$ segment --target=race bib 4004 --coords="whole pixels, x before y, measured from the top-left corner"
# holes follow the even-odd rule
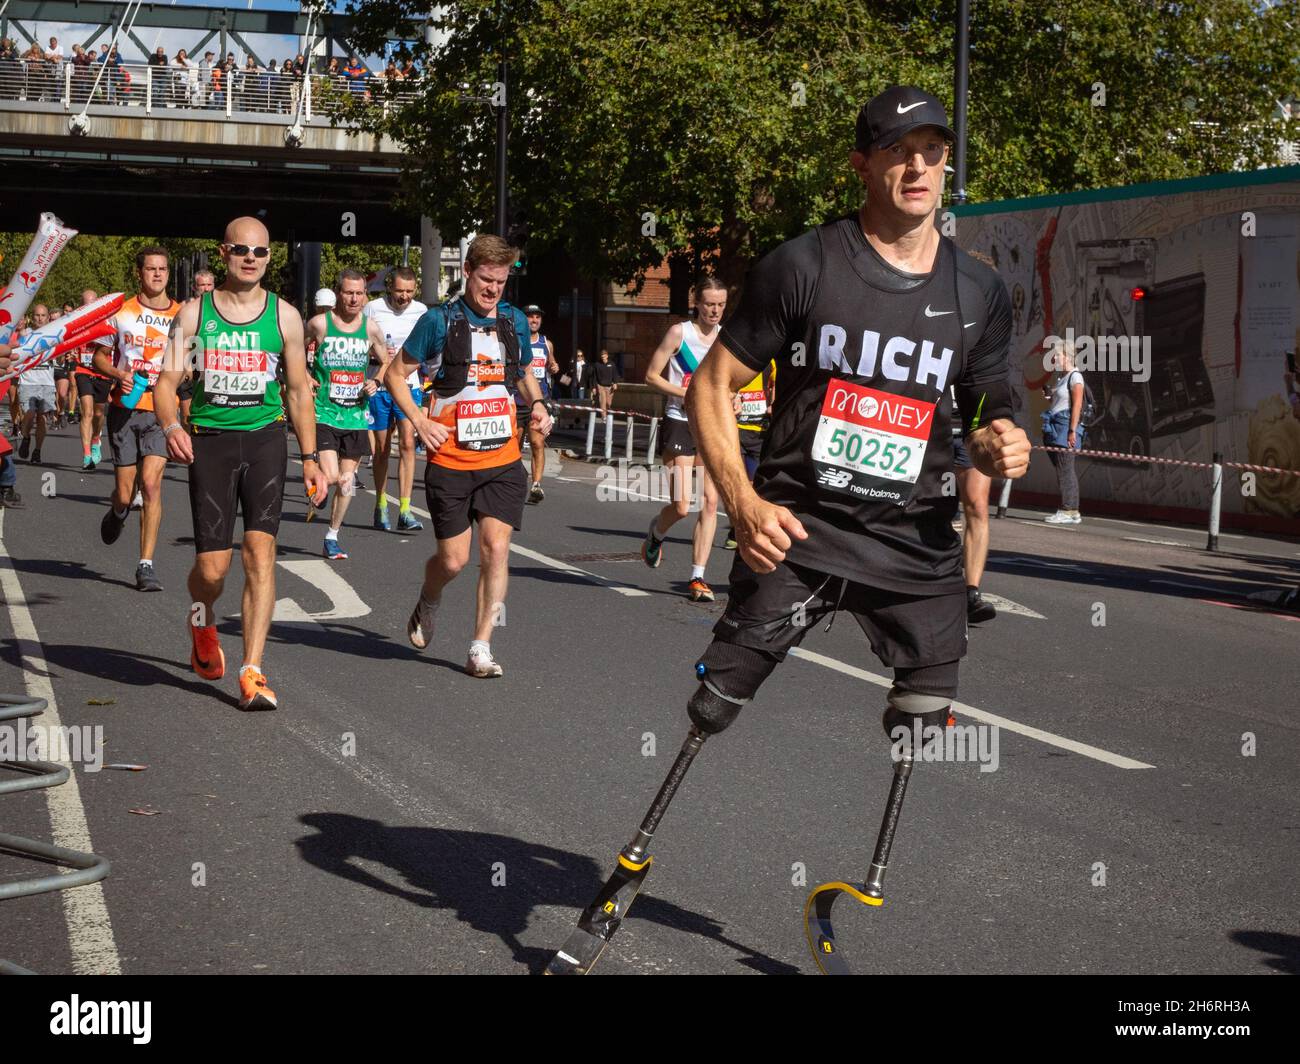
[[[811,456],[818,473],[817,485],[822,489],[850,494],[866,500],[876,500],[902,505],[908,501],[923,464],[924,457],[937,404],[892,394],[840,380],[832,380],[828,385],[814,441]]]

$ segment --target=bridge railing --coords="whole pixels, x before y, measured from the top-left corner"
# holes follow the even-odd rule
[[[391,82],[380,76],[348,77],[343,74],[314,73],[307,77],[255,69],[202,69],[196,64],[187,66],[119,62],[100,73],[101,63],[78,65],[0,56],[0,106],[16,102],[54,104],[72,112],[88,104],[138,109],[147,114],[168,110],[292,116],[300,110],[304,123],[326,115],[331,101],[352,98],[385,109],[408,100],[419,92],[416,83]]]

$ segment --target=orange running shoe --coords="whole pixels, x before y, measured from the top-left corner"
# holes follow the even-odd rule
[[[191,665],[197,675],[206,680],[219,680],[224,674],[224,655],[220,646],[218,633],[215,625],[200,627],[190,624],[190,630],[192,647],[191,658]]]
[[[241,671],[239,678],[240,694],[239,708],[246,711],[273,710],[277,708],[277,701],[274,693],[269,687],[263,673],[255,667],[247,667]]]
[[[702,579],[697,578],[691,580],[689,586],[691,602],[711,602],[715,601],[715,596],[708,584]]]

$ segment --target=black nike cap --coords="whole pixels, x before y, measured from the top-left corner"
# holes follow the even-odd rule
[[[864,104],[857,117],[855,147],[864,154],[873,147],[888,148],[911,130],[926,126],[937,127],[950,141],[957,138],[949,126],[945,109],[937,98],[913,86],[891,86]]]

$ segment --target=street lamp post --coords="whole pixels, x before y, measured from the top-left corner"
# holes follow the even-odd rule
[[[954,153],[954,185],[952,199],[954,204],[963,204],[967,201],[966,180],[967,110],[969,64],[969,34],[970,0],[959,0],[958,6],[955,68],[954,131],[957,135]]]

